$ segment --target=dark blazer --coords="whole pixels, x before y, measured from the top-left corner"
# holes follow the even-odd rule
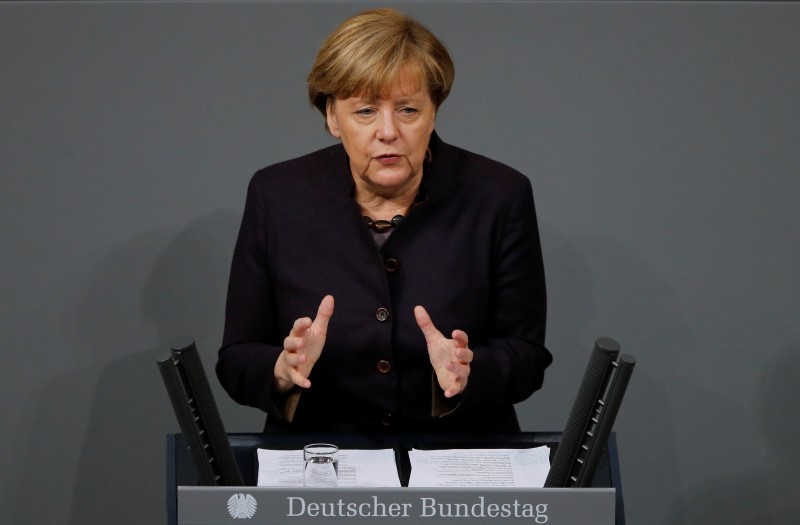
[[[512,405],[525,399],[542,386],[544,370],[553,359],[544,345],[546,310],[545,281],[531,185],[525,176],[503,164],[443,143],[434,132],[431,139],[432,168],[423,181],[424,202],[413,208],[380,249],[362,221],[344,149],[340,144],[260,170],[252,177],[231,268],[223,342],[216,369],[221,384],[236,401],[268,412],[267,429],[284,428],[301,431],[359,431],[368,432],[509,431],[520,430]],[[291,423],[283,417],[284,398],[272,392],[273,367],[295,319],[314,315],[324,295],[334,295],[335,307],[323,353],[310,374],[311,388],[302,391]],[[443,395],[434,380],[424,338],[413,316],[414,305],[424,305],[438,329],[448,337],[455,328],[467,332],[474,357],[466,390],[442,410]]]

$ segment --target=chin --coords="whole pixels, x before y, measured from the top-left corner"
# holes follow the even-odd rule
[[[388,188],[400,187],[409,182],[413,178],[413,174],[406,169],[403,173],[393,172],[380,172],[373,174],[368,174],[368,178],[371,183],[377,186]]]

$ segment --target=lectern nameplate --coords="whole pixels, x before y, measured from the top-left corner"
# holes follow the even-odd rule
[[[381,524],[472,525],[478,522],[502,525],[613,525],[615,521],[615,488],[560,489],[434,488],[292,489],[257,487],[214,487],[178,486],[178,525],[232,525],[246,523],[264,525],[326,525]]]

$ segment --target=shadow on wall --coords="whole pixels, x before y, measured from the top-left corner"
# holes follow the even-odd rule
[[[620,341],[622,352],[634,355],[638,362],[614,427],[619,446],[623,492],[629,521],[646,520],[654,522],[669,511],[664,497],[680,485],[675,414],[670,399],[669,374],[687,347],[672,345],[676,333],[687,340],[687,323],[671,283],[640,254],[611,237],[593,236],[563,237],[545,222],[540,220],[548,286],[548,322],[547,343],[554,356],[554,364],[547,373],[543,389],[524,404],[525,411],[520,419],[529,430],[542,430],[541,420],[550,421],[547,429],[563,430],[588,362],[594,341],[598,336],[608,336]],[[657,469],[659,476],[650,476],[650,469]]]
[[[539,221],[547,287],[547,318],[546,345],[553,355],[554,361],[545,374],[545,379],[541,390],[516,407],[522,428],[528,431],[562,431],[565,424],[592,348],[593,341],[599,334],[590,334],[590,323],[597,315],[597,306],[591,272],[586,260],[573,243],[563,237],[544,219],[540,217]]]
[[[797,386],[800,382],[800,344],[785,348],[779,352],[766,364],[753,405],[755,412],[753,420],[760,422],[765,447],[763,464],[759,469],[743,472],[736,476],[714,479],[685,493],[677,502],[674,514],[683,518],[669,523],[688,525],[704,525],[714,523],[724,523],[728,525],[794,525],[800,512],[800,482],[797,475],[797,469],[800,464],[800,449],[797,445],[800,440],[800,399],[797,392]],[[741,450],[742,456],[760,452],[752,450]],[[739,458],[731,456],[730,461],[735,464]],[[737,428],[730,428],[730,432],[737,433]]]
[[[25,502],[40,501],[49,491],[56,495],[71,488],[66,482],[48,481],[46,474],[67,455],[60,437],[54,435],[65,429],[80,450],[72,496],[72,516],[61,515],[52,521],[77,525],[163,523],[165,518],[165,433],[178,429],[155,363],[168,355],[168,343],[179,335],[191,335],[204,344],[212,359],[221,336],[225,291],[232,248],[240,218],[233,212],[221,211],[197,219],[172,239],[161,233],[141,234],[109,253],[93,272],[76,312],[71,315],[79,329],[76,344],[88,345],[96,364],[49,382],[42,390],[35,406],[33,435],[19,482],[14,523],[25,523],[31,518]],[[85,402],[88,406],[87,422],[71,416],[70,402]],[[158,348],[143,348],[153,343],[151,322],[157,330]]]
[[[155,362],[168,356],[168,344],[177,337],[191,335],[206,352],[206,363],[214,355],[221,336],[225,292],[232,248],[240,218],[233,212],[219,211],[195,220],[174,238],[158,256],[142,290],[140,315],[145,323],[152,323],[157,329],[158,348],[139,351],[128,347],[128,353],[106,366],[99,375],[75,485],[74,505],[70,524],[77,525],[108,523],[110,516],[116,524],[160,523],[165,519],[165,432],[178,430]],[[127,343],[114,338],[114,334],[108,334],[108,342],[98,341],[94,350],[101,352],[110,345],[123,346]],[[111,305],[87,304],[85,315],[94,316],[98,310]],[[134,257],[131,261],[108,261],[111,273],[115,264],[136,264],[135,254],[127,254]],[[124,284],[98,282],[99,286],[124,286]]]
[[[30,436],[18,445],[24,455],[15,488],[12,522],[18,525],[40,523],[67,523],[71,507],[84,506],[83,513],[91,513],[93,508],[106,500],[124,501],[131,488],[120,489],[122,481],[114,478],[118,473],[117,465],[129,466],[131,447],[135,450],[143,446],[137,432],[127,434],[117,421],[126,418],[128,410],[140,404],[143,395],[138,388],[132,392],[128,386],[141,377],[141,366],[128,368],[125,374],[115,378],[119,385],[108,387],[108,381],[102,379],[105,365],[120,360],[137,362],[130,349],[146,339],[152,345],[152,330],[146,329],[140,318],[138,294],[158,250],[169,242],[163,232],[144,232],[130,239],[122,245],[109,247],[106,255],[95,264],[87,265],[76,297],[67,303],[75,306],[61,312],[63,349],[88,358],[89,365],[75,368],[44,383],[37,392],[28,416],[30,421]],[[30,502],[48,501],[31,513]],[[98,521],[85,521],[90,524],[106,522],[115,512]],[[76,502],[73,493],[80,496]],[[80,488],[82,482],[88,489]]]

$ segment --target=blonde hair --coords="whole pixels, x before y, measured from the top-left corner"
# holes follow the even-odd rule
[[[437,109],[448,96],[453,82],[455,72],[452,60],[444,45],[422,24],[393,9],[382,8],[368,10],[349,18],[328,36],[318,53],[307,80],[309,100],[325,117],[328,100],[332,97],[345,98],[356,95],[374,98],[389,93],[403,73],[409,72],[426,83],[431,99]]]

